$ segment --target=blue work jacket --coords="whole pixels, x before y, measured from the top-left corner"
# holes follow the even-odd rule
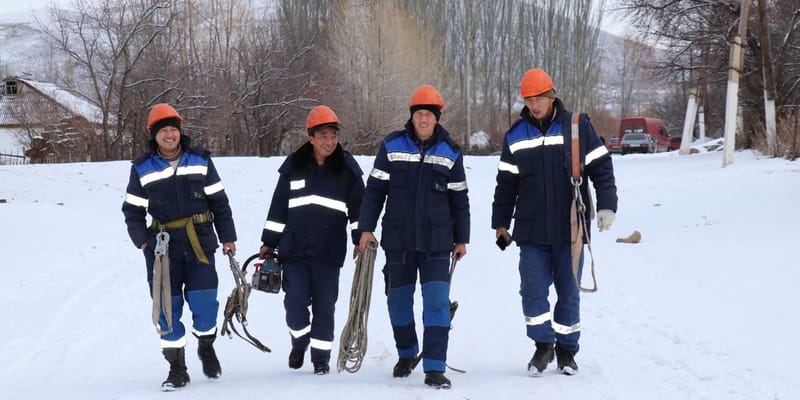
[[[515,220],[512,237],[518,244],[546,245],[570,243],[570,211],[574,193],[574,187],[571,182],[571,127],[572,113],[566,110],[560,100],[554,101],[555,113],[546,127],[531,117],[527,107],[523,108],[520,120],[515,123],[505,135],[497,172],[491,222],[494,229],[501,227],[510,228],[512,216]],[[586,220],[590,222],[592,215],[592,203],[588,182],[592,181],[597,197],[597,209],[617,210],[617,196],[611,156],[605,147],[585,114],[581,114],[579,121],[579,142],[582,183],[580,189],[583,202],[587,205]]]
[[[382,223],[381,246],[387,251],[414,251],[431,252],[452,251],[456,243],[469,243],[470,223],[468,192],[462,154],[459,147],[451,140],[448,132],[437,123],[432,137],[424,143],[420,142],[415,135],[413,126],[409,120],[404,130],[391,133],[382,142],[374,162],[374,167],[368,178],[359,223],[363,231],[374,232],[385,201],[386,207]]]
[[[350,223],[353,245],[359,242],[358,218],[364,189],[361,170],[354,158],[339,145],[321,166],[317,165],[313,152],[313,146],[308,142],[294,153],[288,156],[279,169],[280,176],[274,192],[261,238],[264,245],[273,248],[277,247],[280,260],[286,262],[298,259],[316,259],[341,268],[346,254],[348,219]]]
[[[146,217],[148,212],[154,219],[162,224],[211,211],[214,217],[213,222],[195,223],[195,230],[204,253],[213,253],[218,245],[215,227],[221,242],[235,242],[237,238],[229,201],[220,178],[208,151],[200,147],[192,147],[189,136],[181,135],[180,140],[183,151],[175,168],[157,152],[157,145],[153,139],[149,143],[150,150],[133,161],[125,199],[122,208],[129,235],[134,245],[139,248],[145,242],[154,249],[156,230],[147,228]],[[182,256],[189,260],[197,260],[184,229],[170,231],[169,253],[172,258]]]

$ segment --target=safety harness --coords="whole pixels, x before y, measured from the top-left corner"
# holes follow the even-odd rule
[[[208,264],[209,262],[200,244],[193,223],[213,222],[214,218],[213,212],[207,212],[172,221],[165,224],[153,219],[152,223],[150,228],[159,231],[156,235],[156,243],[154,251],[155,257],[153,268],[153,277],[151,295],[153,300],[151,318],[158,333],[161,337],[173,331],[172,314],[170,264],[168,251],[170,238],[169,231],[185,228],[191,245],[198,260],[203,263]],[[162,331],[159,321],[160,315],[163,311],[168,329]]]
[[[170,272],[170,263],[168,253],[168,246],[170,237],[167,232],[161,231],[156,236],[156,243],[154,251],[155,255],[153,277],[151,292],[151,296],[153,300],[152,309],[152,320],[157,332],[161,337],[173,331],[172,316],[171,287]],[[160,312],[164,313],[167,325],[167,330],[162,330],[159,323]]]
[[[593,288],[586,288],[582,287],[579,277],[580,259],[583,247],[583,241],[584,233],[588,232],[585,214],[586,208],[581,195],[580,190],[583,180],[581,173],[582,165],[580,160],[579,131],[579,113],[573,113],[571,128],[571,180],[574,190],[574,198],[571,204],[570,217],[571,241],[572,270],[575,283],[579,290],[583,292],[597,292],[597,285],[595,273],[595,265],[592,253],[591,245],[591,241],[588,234],[586,242],[591,262],[591,273],[593,284]]]
[[[214,219],[214,214],[210,211],[207,212],[176,220],[166,223],[162,223],[154,219],[152,220],[151,228],[161,232],[181,229],[185,229],[191,246],[198,261],[204,264],[210,264],[200,244],[194,225],[196,223],[201,223],[212,222]]]
[[[233,274],[236,286],[228,297],[225,307],[223,324],[220,333],[221,336],[227,335],[232,338],[231,332],[257,348],[265,352],[271,352],[271,349],[252,336],[247,329],[247,321],[248,299],[251,290],[251,286],[246,279],[246,274],[232,255],[228,253],[230,264],[230,268]],[[233,322],[234,315],[241,325],[246,336],[245,338],[238,332]]]

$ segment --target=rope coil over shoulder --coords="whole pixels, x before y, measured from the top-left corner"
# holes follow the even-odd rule
[[[583,288],[579,278],[580,258],[582,251],[584,233],[588,231],[585,214],[586,206],[583,201],[580,191],[580,187],[583,182],[581,171],[579,137],[579,113],[573,113],[571,127],[571,182],[574,188],[574,198],[571,204],[570,217],[571,243],[572,266],[573,278],[578,289],[582,292],[597,292],[597,284],[595,272],[595,265],[592,253],[591,242],[587,235],[587,246],[591,261],[591,273],[593,284],[592,288]]]
[[[214,219],[214,214],[210,211],[207,212],[193,215],[189,217],[183,218],[166,223],[162,223],[154,219],[152,220],[151,228],[159,231],[185,229],[191,246],[198,261],[204,264],[210,264],[200,244],[194,225],[196,223],[212,222]]]
[[[343,370],[353,373],[357,372],[360,368],[367,349],[367,326],[371,297],[374,266],[377,250],[376,244],[370,243],[364,253],[359,254],[356,264],[351,292],[348,318],[340,337],[340,348],[337,360],[337,369],[339,373]]]
[[[226,335],[230,338],[232,338],[231,332],[235,334],[260,350],[266,352],[271,352],[271,349],[252,336],[247,329],[247,322],[248,298],[251,291],[251,285],[247,282],[245,272],[232,255],[228,253],[231,268],[236,286],[228,297],[224,311],[224,319],[220,334],[222,336]],[[234,316],[242,326],[244,332],[247,337],[243,337],[237,330],[233,322]]]

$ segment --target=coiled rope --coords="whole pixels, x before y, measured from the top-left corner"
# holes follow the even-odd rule
[[[367,324],[371,297],[374,266],[377,250],[376,244],[370,243],[364,253],[358,254],[351,291],[349,315],[340,337],[340,347],[337,362],[337,369],[339,373],[343,370],[353,373],[357,372],[360,368],[367,349]]]

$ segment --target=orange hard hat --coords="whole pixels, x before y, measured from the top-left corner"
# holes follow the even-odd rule
[[[427,84],[425,84],[418,87],[413,93],[410,100],[409,105],[411,107],[423,105],[430,105],[438,107],[442,111],[445,105],[440,94],[434,86]]]
[[[306,127],[310,134],[313,128],[328,125],[334,126],[338,130],[341,124],[341,123],[334,111],[329,107],[322,104],[311,109],[307,117]]]
[[[181,124],[183,121],[182,117],[179,114],[173,107],[168,104],[164,103],[159,103],[154,106],[151,110],[148,117],[147,127],[148,131],[158,122],[170,118],[174,118],[178,120]]]
[[[555,88],[552,79],[544,70],[536,68],[526,71],[522,78],[520,86],[520,93],[523,98],[538,96]]]

